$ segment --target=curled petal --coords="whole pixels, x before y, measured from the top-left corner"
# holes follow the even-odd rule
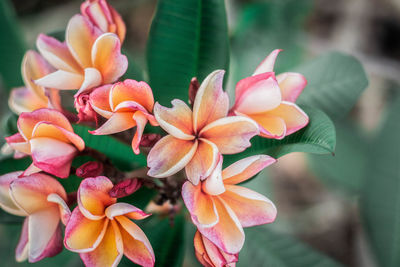
[[[31,154],[31,150],[30,145],[20,133],[17,133],[13,135],[5,138],[5,139],[7,143],[10,147],[12,149],[16,151],[14,152],[19,152],[19,153],[27,155]]]
[[[154,114],[157,121],[164,130],[173,136],[180,139],[185,140],[192,140],[195,138],[194,135],[192,117],[192,112],[190,108],[181,100],[176,99],[172,101],[172,108],[168,108],[164,107],[157,103],[155,104],[154,109]]]
[[[19,87],[21,88],[16,88],[11,91],[10,96],[8,103],[11,110],[17,114],[21,114],[23,112],[29,112],[33,111],[37,109],[44,108],[48,107],[48,102],[46,99],[45,101],[37,96],[34,92],[24,87]]]
[[[93,45],[91,53],[92,57],[92,63],[95,68],[99,70],[102,75],[104,84],[111,83],[115,81],[119,78],[126,72],[128,65],[128,61],[125,55],[121,55],[121,44],[120,40],[116,34],[110,33],[105,33],[98,37]]]
[[[126,81],[116,83],[112,86],[110,94],[110,100],[109,98],[111,109],[115,110],[118,105],[123,102],[128,101],[136,102],[146,109],[149,113],[153,110],[154,100],[152,91],[149,85],[141,80],[140,82],[130,79],[124,80]]]
[[[66,200],[66,193],[64,189],[60,183],[55,179],[47,175],[43,174],[35,174],[14,180],[10,185],[11,196],[17,206],[23,210],[28,214],[33,214],[45,209],[55,208],[57,206],[47,200],[48,195],[53,193],[59,195],[62,199]],[[59,214],[58,209],[56,213]]]
[[[18,172],[13,172],[0,176],[0,207],[7,212],[14,215],[21,216],[26,216],[27,214],[24,210],[20,209],[15,203],[10,194],[10,184],[19,177],[22,173],[21,171],[16,171]]]
[[[48,201],[54,203],[58,205],[61,219],[61,220],[65,226],[66,225],[71,215],[71,212],[69,208],[64,199],[57,194],[53,193],[51,194],[49,194],[47,198]]]
[[[215,226],[211,227],[205,227],[198,225],[199,232],[207,238],[219,248],[227,253],[232,254],[240,253],[239,252],[243,246],[245,237],[244,234],[243,229],[238,218],[236,216],[230,207],[219,197],[215,197],[215,204],[218,212],[219,218],[219,222]]]
[[[201,130],[205,126],[210,123],[227,115],[229,107],[229,98],[226,92],[224,92],[222,87],[223,83],[223,79],[225,71],[221,70],[216,70],[207,76],[201,85],[196,95],[193,106],[193,123],[194,131],[197,132]]]
[[[256,69],[253,75],[256,75],[261,74],[267,72],[272,72],[274,68],[275,62],[278,55],[281,51],[284,51],[281,49],[275,49],[264,59]]]
[[[207,139],[217,145],[217,146],[221,154],[233,154],[241,152],[251,145],[249,141],[251,138],[259,133],[259,129],[257,124],[252,120],[248,118],[241,116],[232,116],[230,117],[226,117],[213,122],[204,127],[200,133],[201,138]]]
[[[188,164],[185,169],[188,180],[191,181],[194,185],[198,184],[200,180],[206,179],[211,173],[217,164],[219,158],[219,154],[218,147],[213,143],[205,139],[199,139],[199,144],[196,152],[191,160]]]
[[[158,141],[154,146],[149,153],[147,160],[149,168],[148,175],[153,177],[160,178],[167,177],[176,173],[185,167],[189,162],[191,160],[197,149],[198,141],[196,140],[192,141],[182,140],[176,138],[170,135],[167,135]]]
[[[91,134],[98,135],[108,135],[124,131],[136,126],[136,122],[133,119],[134,112],[117,112],[113,113],[111,117],[99,128],[93,131],[90,131]]]
[[[28,244],[29,248],[28,252],[29,258],[29,262],[35,262],[40,260],[46,257],[50,257],[55,255],[62,251],[62,239],[61,230],[59,227],[60,217],[58,208],[55,206],[50,207],[52,208],[45,209],[34,213],[29,216],[28,225],[28,236],[29,241]]]
[[[224,180],[224,184],[237,184],[247,180],[255,175],[268,166],[276,162],[276,159],[266,155],[256,155],[249,157],[245,158],[238,161],[229,166],[222,171],[222,176]]]
[[[282,95],[282,100],[294,103],[297,99],[298,97],[306,86],[307,82],[306,78],[302,75],[298,73],[288,72],[277,75],[277,78]]]
[[[248,117],[255,121],[259,126],[260,134],[262,136],[268,138],[281,139],[285,137],[286,133],[286,125],[284,119],[281,118],[276,116],[272,116],[267,110],[267,112],[256,114],[248,115]],[[237,112],[236,113],[237,115],[241,115],[246,116]]]
[[[232,185],[226,185],[226,192],[221,195],[221,197],[225,202],[234,212],[238,218],[240,222],[243,227],[248,227],[252,226],[265,224],[270,223],[274,221],[276,217],[277,211],[275,206],[269,199],[258,193],[249,189],[240,186]]]
[[[23,172],[22,177],[29,176],[33,174],[35,174],[43,171],[43,170],[35,166],[33,162],[27,169]]]
[[[56,71],[51,73],[39,79],[35,80],[35,84],[45,87],[54,88],[62,90],[74,90],[80,88],[84,80],[84,75],[76,73],[64,71],[65,70],[58,70]]]
[[[136,111],[138,112],[135,112],[132,118],[135,122],[136,126],[136,131],[131,144],[133,150],[135,154],[139,154],[140,152],[139,147],[144,129],[148,121],[146,117],[141,111]]]
[[[41,54],[51,65],[57,69],[63,70],[69,72],[81,73],[82,70],[78,63],[75,60],[68,49],[66,43],[63,43],[52,37],[40,33],[36,41],[36,45]]]
[[[89,90],[102,84],[103,80],[102,75],[96,68],[85,68],[84,73],[84,79],[78,91],[75,95],[75,97],[76,97],[84,92],[88,91]]]
[[[116,203],[108,207],[105,211],[106,216],[110,219],[113,219],[118,216],[124,215],[132,219],[139,220],[146,218],[151,215],[146,213],[140,209],[132,205],[125,203],[119,202],[121,203]]]
[[[80,65],[83,68],[92,67],[91,53],[92,47],[94,43],[98,36],[100,36],[101,32],[98,28],[94,27],[92,23],[86,18],[81,15],[74,15],[70,20],[67,27],[66,32],[66,43],[71,53],[74,58]]]
[[[182,197],[185,204],[190,214],[193,221],[195,225],[201,225],[204,227],[211,227],[217,224],[219,220],[218,213],[212,197],[202,191],[201,185],[195,186],[189,182],[185,182],[182,188]]]
[[[64,244],[66,248],[70,250],[75,252],[82,253],[93,251],[99,245],[102,240],[107,229],[109,223],[108,219],[95,220],[91,220],[85,217],[80,211],[77,206],[73,211],[69,220],[66,226],[65,233]]]
[[[30,142],[32,153],[33,164],[37,167],[44,171],[54,175],[61,178],[66,178],[69,176],[71,164],[73,159],[76,155],[78,151],[74,146],[58,140],[50,138],[41,137],[39,138],[35,138],[30,140]]]
[[[99,220],[105,216],[105,209],[116,202],[116,198],[111,198],[108,193],[113,187],[112,183],[107,177],[99,176],[95,178],[87,178],[83,180],[78,190],[78,205],[81,212],[88,218],[94,220]]]
[[[16,261],[18,262],[22,262],[28,259],[28,254],[29,248],[28,243],[29,245],[29,238],[28,234],[29,230],[28,226],[29,224],[29,217],[26,217],[23,224],[22,229],[16,250]]]
[[[142,266],[154,266],[155,258],[153,250],[151,245],[144,232],[134,223],[130,220],[124,216],[119,216],[115,218],[122,227],[120,229],[123,241],[124,247],[124,252],[125,256],[129,258],[133,262]]]
[[[216,167],[214,169],[211,174],[202,184],[202,190],[208,194],[211,195],[217,195],[221,194],[226,191],[225,190],[225,189],[222,177],[222,155],[219,155],[218,163]]]
[[[112,116],[112,112],[109,101],[109,95],[112,85],[105,85],[95,89],[91,92],[89,96],[89,100],[90,104],[95,111],[102,116],[106,118],[110,118]]]
[[[270,110],[277,107],[281,102],[282,98],[280,89],[277,81],[273,74],[274,73],[267,73],[254,76],[252,76],[239,81],[236,87],[236,100],[234,110],[238,111],[245,114],[253,114],[262,112]]]

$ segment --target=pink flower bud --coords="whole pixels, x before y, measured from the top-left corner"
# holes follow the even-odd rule
[[[77,111],[79,120],[78,123],[84,121],[95,121],[97,126],[97,113],[95,112],[90,104],[89,99],[89,94],[87,93],[82,93],[75,98],[75,102],[74,104]]]
[[[153,147],[157,141],[158,142],[161,138],[161,135],[153,133],[149,133],[151,134],[144,134],[142,137],[140,144],[140,146],[145,147]]]
[[[188,92],[189,96],[189,103],[193,105],[194,101],[195,98],[198,90],[200,86],[200,84],[196,77],[193,77],[190,83]]]
[[[136,191],[142,186],[142,182],[136,178],[132,178],[123,181],[117,184],[109,191],[109,195],[114,198],[121,198],[132,194]]]
[[[91,161],[88,162],[82,165],[76,170],[76,174],[78,177],[85,178],[92,177],[96,177],[102,174],[103,170],[103,164],[99,162]]]

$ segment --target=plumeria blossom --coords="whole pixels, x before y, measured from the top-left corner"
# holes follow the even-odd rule
[[[61,109],[60,98],[57,90],[51,89],[47,89],[34,83],[33,81],[42,77],[54,71],[52,67],[48,64],[42,56],[33,50],[30,50],[25,53],[22,63],[21,71],[25,87],[16,88],[11,91],[9,102],[9,108],[17,114],[24,112],[29,112],[41,108],[52,108]]]
[[[210,240],[205,237],[197,230],[194,237],[194,243],[195,253],[196,257],[200,263],[204,266],[209,267],[222,267],[227,266],[232,267],[236,266],[236,262],[238,261],[238,254],[230,254],[225,252],[212,243]]]
[[[104,33],[90,21],[87,17],[78,14],[71,18],[66,29],[66,33],[65,42],[61,42],[54,38],[41,34],[38,36],[36,44],[42,56],[57,70],[35,81],[35,83],[41,86],[63,90],[79,89],[76,95],[95,87],[106,84],[113,83],[125,73],[128,63],[126,56],[121,54],[121,42],[119,37],[113,33]]]
[[[145,234],[131,219],[140,220],[150,216],[141,210],[127,203],[116,203],[116,198],[110,197],[108,193],[113,187],[112,183],[107,177],[100,176],[95,178],[87,178],[83,180],[78,190],[78,205],[73,211],[69,221],[66,226],[64,244],[66,248],[72,251],[80,253],[81,258],[87,267],[96,266],[102,267],[113,266],[117,266],[124,254],[127,257],[135,263],[144,266],[153,266],[155,261],[155,257],[151,246]]]
[[[106,0],[87,0],[81,4],[81,14],[90,20],[93,24],[95,26],[100,29],[103,33],[109,32],[117,34],[121,41],[121,44],[125,40],[126,29],[125,24],[122,19],[120,15],[113,7],[108,4]]]
[[[260,135],[269,138],[281,139],[293,133],[306,126],[309,120],[305,112],[295,104],[297,98],[305,87],[307,82],[304,76],[298,73],[283,73],[275,77],[273,69],[277,55],[282,50],[274,50],[271,54],[266,57],[256,69],[253,76],[243,79],[236,84],[236,99],[235,104],[231,111],[237,115],[247,116],[257,122],[260,128]]]
[[[149,85],[142,81],[140,82],[128,79],[122,82],[119,82],[113,85],[106,85],[96,89],[91,93],[89,99],[91,107],[100,115],[108,119],[101,127],[91,133],[95,135],[108,135],[124,131],[136,127],[136,132],[132,140],[132,149],[136,154],[140,154],[139,146],[145,126],[149,121],[152,126],[157,126],[158,124],[151,112],[152,112],[154,104],[154,100],[152,91]]]
[[[25,216],[26,218],[24,222],[19,242],[16,249],[16,260],[20,262],[27,259],[31,262],[36,262],[46,257],[51,257],[61,252],[62,248],[62,234],[60,222],[66,223],[69,219],[70,213],[69,209],[65,202],[67,198],[66,192],[60,183],[56,179],[44,174],[34,174],[21,178],[17,178],[23,173],[19,171],[0,176],[0,207],[7,212],[17,216]]]
[[[230,254],[238,254],[244,243],[245,236],[242,228],[274,222],[277,212],[275,206],[270,200],[262,195],[251,190],[237,185],[238,184],[252,177],[263,169],[277,160],[265,155],[256,155],[240,160],[221,171],[222,167],[222,155],[216,167],[208,178],[197,185],[187,182],[182,186],[182,197],[194,223],[197,227],[199,232],[224,252]]]
[[[85,146],[84,142],[79,136],[75,134],[71,125],[67,118],[61,112],[50,109],[39,109],[29,113],[23,113],[19,116],[17,124],[19,132],[11,136],[6,138],[7,143],[15,150],[17,156],[31,155],[33,162],[23,174],[27,175],[41,171],[44,171],[62,178],[68,177],[70,172],[70,167],[73,159],[79,151],[83,150]]]
[[[155,117],[162,128],[169,134],[156,143],[148,155],[148,164],[149,170],[148,175],[158,178],[167,177],[176,173],[185,167],[187,178],[195,185],[209,176],[217,164],[220,154],[232,154],[241,152],[251,145],[249,141],[253,136],[259,133],[257,124],[252,120],[243,116],[233,116],[227,117],[229,106],[228,95],[222,90],[224,71],[218,70],[210,74],[202,83],[195,97],[192,111],[187,104],[180,100],[176,99],[172,101],[173,108],[167,108],[156,103],[154,110]]]

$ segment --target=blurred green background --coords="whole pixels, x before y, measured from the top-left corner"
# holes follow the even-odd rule
[[[303,64],[330,51],[344,52],[359,58],[368,74],[369,85],[349,113],[343,109],[339,97],[336,110],[325,110],[335,123],[337,135],[336,155],[308,155],[301,153],[293,153],[280,158],[277,164],[246,184],[251,188],[272,198],[278,209],[278,219],[274,224],[246,229],[246,244],[239,257],[239,266],[400,266],[400,143],[398,139],[400,127],[400,5],[398,0],[274,0],[262,1],[226,0],[231,51],[229,79],[226,88],[232,94],[236,82],[252,73],[257,64],[271,51],[276,48],[285,49],[278,57],[276,72],[316,70]],[[78,12],[81,1],[59,0],[1,0],[0,29],[1,36],[0,50],[9,52],[1,55],[0,68],[5,77],[16,77],[2,80],[0,94],[0,118],[8,118],[11,114],[7,106],[7,88],[23,85],[18,70],[25,48],[33,48],[38,33],[51,33],[64,29],[70,17]],[[146,64],[146,46],[148,33],[156,4],[156,0],[108,0],[121,13],[127,25],[127,36],[124,47],[138,66],[144,68]],[[0,225],[0,266],[29,266],[14,262],[14,249],[18,239],[20,226],[13,225],[14,218],[1,214],[4,224]],[[174,242],[185,245],[183,266],[196,266],[192,240],[195,228],[187,222],[183,228],[186,234]],[[82,266],[77,255],[64,251],[61,256],[35,264],[37,266]],[[321,71],[317,75],[336,79],[335,87],[346,91],[346,83],[353,68],[350,62],[348,67],[339,72]],[[312,64],[335,65],[333,57],[327,56]],[[0,128],[0,136],[10,135],[9,126]],[[313,80],[310,88],[325,86]],[[128,261],[123,261],[121,265],[128,266]],[[7,125],[7,119],[2,120],[3,125]],[[8,24],[14,18],[16,23]]]

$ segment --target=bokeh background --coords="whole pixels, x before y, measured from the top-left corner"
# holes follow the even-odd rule
[[[297,65],[331,51],[340,51],[354,56],[361,61],[368,75],[369,85],[351,112],[334,120],[337,129],[337,145],[335,155],[313,156],[297,153],[284,156],[277,163],[248,184],[252,188],[270,197],[278,207],[278,220],[271,226],[283,235],[268,234],[259,236],[257,229],[246,231],[246,243],[237,266],[397,266],[400,255],[400,225],[400,186],[399,98],[400,70],[400,0],[274,0],[262,1],[226,0],[231,43],[231,66],[227,89],[230,93],[239,79],[248,76],[261,60],[276,47],[284,49],[278,59],[276,72],[296,69]],[[64,29],[70,17],[79,11],[80,0],[11,0],[12,7],[18,20],[17,29],[21,30],[28,48],[33,48],[37,34],[55,32]],[[145,66],[145,53],[147,36],[156,4],[156,0],[108,0],[121,13],[127,25],[127,37],[124,46],[138,65]],[[11,224],[0,226],[0,266],[29,266],[14,263],[14,247],[18,240],[19,228]],[[193,229],[188,223],[184,266],[196,266],[192,245]],[[8,115],[6,90],[0,90],[0,118]],[[60,257],[65,257],[64,266],[81,266],[80,259],[65,252]],[[267,251],[251,242],[256,239],[261,239],[269,249]],[[38,266],[54,266],[52,261],[34,264]],[[342,82],[339,75],[337,83]]]

